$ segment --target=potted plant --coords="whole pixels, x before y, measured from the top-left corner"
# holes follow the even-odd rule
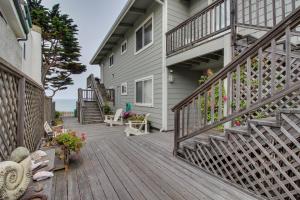
[[[69,159],[71,152],[74,152],[79,153],[86,139],[86,135],[84,133],[80,136],[82,137],[78,137],[75,132],[68,132],[70,133],[65,133],[58,135],[55,139],[55,140],[59,146],[60,145],[62,152],[63,155],[62,156],[64,160],[65,167],[67,168],[69,164]]]

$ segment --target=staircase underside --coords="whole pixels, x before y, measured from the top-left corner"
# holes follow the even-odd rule
[[[224,133],[217,132],[204,134],[182,143],[175,155],[183,159],[187,162],[236,185],[244,189],[249,190],[258,195],[264,196],[268,199],[300,199],[300,113],[300,109],[286,109],[279,112],[276,117],[263,119],[249,120],[247,126],[237,127],[226,129]]]

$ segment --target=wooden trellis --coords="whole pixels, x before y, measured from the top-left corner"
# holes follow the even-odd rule
[[[0,58],[0,160],[5,160],[17,146],[25,146],[32,151],[36,149],[43,134],[43,120],[44,116],[43,105],[44,92],[43,88],[29,77]]]
[[[269,199],[289,199],[296,200],[300,198],[300,114],[300,110],[285,110],[277,116],[278,121],[270,125],[257,123],[253,122],[249,122],[249,130],[244,130],[236,128],[235,131],[227,131],[225,138],[211,137],[208,144],[199,143],[195,143],[195,147],[184,147],[183,158],[197,166],[226,180],[236,184],[246,189],[248,189],[259,195],[265,196]]]

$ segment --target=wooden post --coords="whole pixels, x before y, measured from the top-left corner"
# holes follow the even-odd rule
[[[25,126],[24,128],[25,122],[25,89],[26,81],[24,77],[20,79],[18,85],[18,116],[17,133],[17,146],[24,146],[24,134]]]
[[[231,31],[232,53],[232,59],[234,56],[235,52],[236,38],[236,34],[238,33],[236,33],[237,17],[237,11],[236,13],[237,5],[236,7],[237,3],[236,0],[231,0],[230,3],[230,17],[231,15],[230,19]]]
[[[174,146],[173,155],[175,156],[177,155],[177,151],[179,147],[178,139],[180,132],[180,112],[181,111],[177,110],[175,111],[174,126],[175,124],[174,134]]]

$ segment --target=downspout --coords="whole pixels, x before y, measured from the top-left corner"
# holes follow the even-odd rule
[[[162,127],[160,131],[163,132],[163,131],[167,131],[168,127],[168,75],[166,63],[166,42],[167,22],[167,0],[156,0],[156,2],[160,4],[162,7],[162,53]]]

